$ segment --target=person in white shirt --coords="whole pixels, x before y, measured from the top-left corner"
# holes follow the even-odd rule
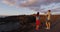
[[[51,10],[47,10],[49,11],[46,13],[46,29],[50,29],[50,24],[51,14]]]
[[[39,12],[37,12],[36,19],[36,30],[39,30],[40,22],[40,17]]]

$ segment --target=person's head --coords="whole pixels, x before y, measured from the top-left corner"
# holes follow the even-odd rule
[[[48,10],[48,12],[51,12],[51,10]]]
[[[39,16],[39,12],[37,12],[37,16]]]

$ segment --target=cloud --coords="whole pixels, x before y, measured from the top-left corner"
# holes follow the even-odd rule
[[[24,1],[23,4],[22,2],[20,6],[25,7],[33,6],[37,1],[38,0],[26,0],[28,1]]]
[[[56,12],[58,10],[59,11],[60,10],[60,0],[3,0],[3,3],[10,5],[10,6],[18,5],[16,6],[17,8],[22,7],[22,8],[28,8],[35,11],[39,11],[39,12],[46,12],[47,10],[52,10],[52,12]],[[58,9],[59,8],[59,9]]]
[[[45,6],[41,5],[40,9],[44,10],[48,10],[48,9],[52,10],[58,8],[60,8],[60,3],[52,3],[48,5],[43,5]]]
[[[25,3],[21,3],[22,6],[26,6],[29,7],[27,6],[32,7],[37,7],[43,4],[46,5],[47,3],[47,5],[51,3],[55,3],[56,1],[56,3],[60,2],[60,0],[29,0],[27,1],[23,2]]]
[[[23,3],[21,3],[22,8],[23,7],[27,7],[25,8],[29,7],[28,8],[33,10],[36,11],[41,11],[39,12],[47,11],[49,9],[54,10],[56,8],[60,8],[60,7],[56,7],[59,5],[60,5],[60,4],[57,3],[60,3],[60,0],[35,0],[33,1],[28,1],[28,4],[27,2]],[[31,4],[30,5],[30,3],[31,3]],[[53,10],[53,12],[54,12],[54,11]]]
[[[1,2],[10,6],[14,6],[15,5],[17,0],[4,0]]]

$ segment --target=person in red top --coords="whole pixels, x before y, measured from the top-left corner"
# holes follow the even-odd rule
[[[39,12],[37,12],[36,19],[36,30],[39,30],[40,23],[40,19]]]

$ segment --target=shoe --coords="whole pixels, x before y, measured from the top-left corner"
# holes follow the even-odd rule
[[[36,30],[39,30],[37,27]]]
[[[50,30],[50,28],[45,28],[48,30]]]
[[[50,28],[46,28],[44,29],[48,29]]]

